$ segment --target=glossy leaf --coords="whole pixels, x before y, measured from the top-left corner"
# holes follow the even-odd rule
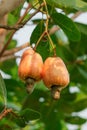
[[[86,98],[84,99],[83,99],[73,104],[74,111],[77,112],[78,112],[86,108],[87,108],[87,98]]]
[[[71,117],[66,117],[65,121],[71,124],[76,124],[80,125],[86,122],[86,119],[82,118],[78,116],[69,116]]]
[[[52,16],[52,18],[54,21],[56,25],[61,26],[59,27],[63,30],[70,40],[75,41],[81,40],[80,39],[80,33],[74,22],[69,18],[66,16],[60,13],[54,12],[53,12],[51,16]]]
[[[24,109],[26,110],[22,110],[20,114],[21,118],[22,116],[24,120],[25,120],[26,124],[30,122],[28,121],[36,120],[40,118],[40,113],[31,109]]]
[[[4,102],[3,103],[6,107],[7,103],[7,92],[5,84],[3,79],[0,73],[0,98],[3,100],[0,100]]]
[[[76,24],[81,32],[82,33],[86,35],[87,35],[87,25],[85,24],[80,23],[76,23]]]
[[[40,113],[31,109],[25,108],[27,109],[22,110],[18,113],[16,113],[16,117],[14,118],[13,116],[13,118],[17,125],[23,128],[24,127],[27,125],[29,125],[30,121],[34,121],[40,118]]]
[[[0,66],[1,70],[10,75],[12,75],[12,76],[17,78],[18,76],[18,75],[17,71],[16,71],[18,67],[16,63],[16,60],[14,59],[10,60],[8,60],[2,63],[0,63]]]
[[[63,7],[68,8],[72,8],[83,11],[87,11],[87,3],[80,0],[69,0],[71,1],[65,0],[46,0],[49,5],[56,7],[61,7],[59,8]]]
[[[32,33],[31,37],[30,38],[30,44],[31,44],[35,43],[36,45],[36,43],[40,37],[42,33],[43,33],[45,28],[44,23],[43,21],[40,21],[38,25],[37,25]]]
[[[33,6],[38,3],[39,3],[39,0],[28,0]]]
[[[26,126],[26,124],[24,118],[23,118],[20,116],[14,120],[18,126],[22,127],[22,128]]]
[[[87,74],[86,69],[81,68],[83,67],[78,67],[78,69],[81,75],[87,80]]]
[[[37,25],[32,33],[31,37],[30,38],[30,42],[32,46],[33,42],[35,44],[37,44],[37,42],[41,36],[45,29],[44,22],[43,21],[39,21],[41,22]],[[42,38],[38,45],[36,49],[37,52],[40,53],[44,61],[49,54],[49,45],[47,37],[45,38],[44,36],[43,40]]]
[[[16,47],[17,43],[17,41],[16,40],[12,40],[10,46],[9,44],[8,49],[11,49]]]
[[[82,92],[85,92],[83,93],[87,94],[87,84],[85,82],[84,84],[78,85],[78,86]]]

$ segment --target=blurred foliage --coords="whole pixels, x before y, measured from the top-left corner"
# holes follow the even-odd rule
[[[50,36],[56,48],[56,54],[63,59],[68,69],[70,76],[70,84],[61,93],[61,97],[58,101],[54,101],[51,97],[50,92],[45,86],[42,81],[35,84],[35,89],[33,93],[29,95],[27,94],[25,84],[19,79],[18,74],[18,66],[16,60],[17,59],[8,60],[1,63],[0,61],[0,70],[5,73],[3,74],[9,76],[5,77],[7,78],[0,76],[0,112],[2,112],[2,109],[4,105],[8,107],[13,109],[13,113],[8,113],[5,118],[3,118],[0,122],[0,130],[18,130],[22,128],[22,130],[68,130],[67,125],[67,123],[77,125],[79,130],[81,125],[85,123],[87,119],[83,118],[78,115],[73,115],[73,112],[77,112],[77,113],[87,108],[87,25],[82,23],[75,22],[68,17],[67,14],[76,13],[74,12],[81,11],[87,11],[87,1],[85,0],[84,1],[80,0],[46,0],[48,9],[48,11],[51,17],[49,23],[49,30],[55,25],[59,25],[60,29]],[[47,21],[45,20],[42,15],[42,18],[32,19],[32,24],[36,24],[36,26],[33,31],[31,35],[30,40],[31,45],[36,44],[38,40],[44,31],[46,26],[45,22]],[[44,36],[41,40],[36,49],[36,51],[40,53],[44,61],[48,56],[52,56],[53,54],[53,50],[51,44],[50,46],[50,41],[47,36]],[[21,13],[22,6],[8,14],[8,25],[15,25],[15,24],[18,20]],[[12,39],[12,40],[7,49],[8,50],[10,50],[16,47],[17,43],[17,41]],[[40,0],[26,0],[27,4],[28,3],[30,2],[33,6]],[[71,88],[78,88],[78,91],[74,92],[71,92]],[[57,8],[61,8],[63,13],[59,13],[57,10]],[[9,33],[6,38],[6,42],[7,41],[10,35]],[[30,17],[31,14],[29,13],[26,18]],[[44,7],[42,11],[45,11]],[[40,3],[42,2],[41,0]],[[5,87],[6,84],[6,89]]]

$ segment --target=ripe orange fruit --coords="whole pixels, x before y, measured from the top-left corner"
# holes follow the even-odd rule
[[[46,86],[50,89],[51,89],[53,98],[56,99],[58,99],[60,96],[60,91],[69,84],[69,74],[65,65],[62,59],[58,57],[48,57],[45,61],[43,66],[42,75],[43,81]]]
[[[30,92],[31,90],[31,89],[34,84],[34,82],[39,81],[41,79],[41,75],[43,66],[43,62],[42,58],[39,53],[37,53],[32,49],[31,48],[26,50],[25,50],[23,54],[19,65],[18,72],[20,79],[21,79],[26,82],[26,83],[28,87],[27,88]]]

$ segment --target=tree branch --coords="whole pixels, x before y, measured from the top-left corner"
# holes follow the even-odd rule
[[[20,58],[20,56],[15,56],[13,53],[12,55],[8,55],[0,58],[0,62],[3,62],[7,60],[13,59]]]
[[[5,56],[13,54],[31,45],[30,44],[29,42],[26,43],[18,47],[14,48],[10,50],[6,50],[3,54],[2,56],[4,57]]]
[[[7,114],[12,112],[12,111],[11,107],[10,109],[3,109],[5,110],[1,113],[0,114],[0,120],[6,116],[7,116]]]
[[[17,24],[21,24],[21,22],[23,26],[24,25],[36,14],[37,14],[44,5],[44,3],[42,3],[38,9],[33,13],[31,15],[28,19],[23,22],[22,21],[27,13],[27,12],[30,7],[31,6],[28,6],[24,14],[19,20],[17,23]],[[16,31],[17,30],[14,30],[9,38],[7,42],[0,53],[0,58],[4,52],[11,41],[11,40],[13,36]]]
[[[43,2],[38,9],[33,13],[31,15],[28,19],[21,23],[24,25],[34,16],[36,15],[45,4]]]
[[[16,31],[15,29],[14,32],[13,30],[7,42],[3,48],[0,53],[0,58],[4,52],[11,41],[13,36]],[[31,6],[29,4],[25,11],[23,15],[24,16],[21,16],[16,25],[21,23],[24,18],[26,15],[28,11]]]
[[[0,0],[0,18],[6,14],[10,12],[22,4],[24,4],[22,3],[26,1],[24,0]]]
[[[4,25],[0,25],[0,29],[1,28],[8,30],[17,30],[23,27],[23,25],[21,24],[17,24],[19,25],[12,26]]]

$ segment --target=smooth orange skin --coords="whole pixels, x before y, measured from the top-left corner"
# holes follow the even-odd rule
[[[18,72],[20,79],[25,80],[28,78],[32,78],[36,80],[34,81],[39,81],[41,78],[41,74],[43,66],[43,62],[41,57],[39,53],[37,53],[32,49],[29,49],[25,50],[23,54],[19,65]]]
[[[52,86],[59,86],[60,87],[60,91],[63,87],[66,87],[69,83],[69,74],[65,65],[61,58],[57,57],[50,57],[45,60],[42,72],[42,76],[44,84],[50,89]]]

